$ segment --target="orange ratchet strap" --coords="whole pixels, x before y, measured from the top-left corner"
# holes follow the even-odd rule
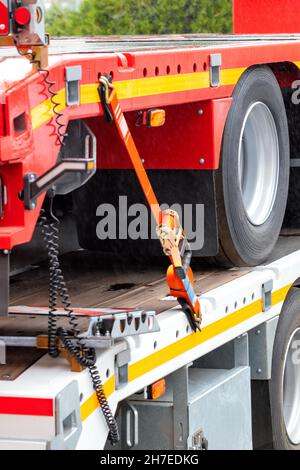
[[[114,122],[117,128],[119,134],[125,146],[138,179],[147,201],[157,224],[157,234],[160,240],[165,254],[170,257],[172,264],[168,270],[167,277],[167,281],[170,288],[170,294],[177,298],[187,316],[194,331],[199,330],[202,322],[202,317],[199,299],[194,290],[194,277],[190,265],[192,255],[190,247],[185,237],[178,214],[171,210],[163,212],[160,208],[158,201],[130,131],[125,117],[120,105],[115,88],[111,83],[111,79],[106,76],[101,76],[99,80],[100,84],[98,90],[105,117],[108,123]]]

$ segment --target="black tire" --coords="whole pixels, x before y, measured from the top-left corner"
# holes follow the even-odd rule
[[[300,328],[300,290],[293,287],[284,305],[279,321],[273,351],[272,374],[272,378],[270,382],[270,393],[271,413],[274,447],[276,450],[300,450],[300,443],[297,445],[290,440],[285,423],[283,403],[284,401],[282,384],[284,377],[285,360],[288,348],[295,332]],[[298,365],[300,375],[300,364],[299,367]],[[297,391],[300,393],[300,389]]]
[[[287,118],[282,94],[276,78],[270,68],[265,66],[251,68],[244,73],[236,87],[233,96],[233,103],[229,113],[224,132],[222,150],[221,167],[216,176],[216,186],[218,210],[218,221],[220,248],[220,253],[216,260],[219,264],[230,266],[254,266],[263,263],[270,255],[278,239],[282,225],[286,209],[289,181],[289,135]],[[271,212],[266,221],[260,225],[254,225],[247,216],[242,197],[242,193],[239,181],[239,172],[238,168],[240,139],[244,121],[250,106],[257,102],[261,102],[269,108],[275,122],[278,138],[280,159],[279,168],[279,179],[275,201]]]

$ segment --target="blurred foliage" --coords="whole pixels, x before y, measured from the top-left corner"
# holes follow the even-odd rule
[[[226,33],[232,31],[232,0],[104,0],[83,0],[79,12],[60,7],[61,1],[54,2],[53,6],[47,13],[47,31],[53,36],[71,36],[122,35],[203,33]]]

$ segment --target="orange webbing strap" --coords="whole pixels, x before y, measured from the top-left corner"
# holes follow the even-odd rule
[[[106,105],[110,107],[109,112],[106,108],[106,112],[111,113],[119,134],[125,146],[142,189],[158,226],[162,223],[163,215],[151,184],[132,136],[118,100],[116,91],[106,77],[101,77],[100,82],[107,89],[101,91],[106,97]],[[172,293],[177,297],[189,319],[194,330],[200,329],[202,319],[199,299],[194,290],[193,279],[187,273],[183,279],[179,279],[176,272],[175,262],[171,256],[171,260],[173,267],[173,275],[169,270],[168,279],[169,285]]]
[[[156,222],[158,226],[162,219],[162,212],[148,176],[141,159],[128,126],[124,115],[121,109],[116,92],[113,88],[109,98],[109,104],[110,104],[116,126],[121,138],[124,143],[139,181],[147,201],[150,207]]]

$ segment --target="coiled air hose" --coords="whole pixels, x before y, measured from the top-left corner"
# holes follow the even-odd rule
[[[53,194],[50,200],[50,208],[47,214],[43,209],[39,222],[42,230],[43,238],[47,247],[49,263],[49,306],[48,329],[48,343],[49,355],[54,358],[59,357],[59,350],[57,346],[57,338],[59,338],[65,348],[74,359],[82,366],[88,368],[89,372],[96,395],[103,414],[109,429],[109,439],[113,445],[119,442],[120,438],[118,426],[110,407],[104,390],[103,385],[96,363],[96,353],[95,349],[87,348],[83,338],[79,336],[81,332],[79,322],[72,308],[69,294],[61,267],[59,257],[59,219],[53,214]],[[63,307],[68,316],[70,328],[67,332],[63,327],[57,327],[58,320],[57,313],[57,306],[59,296],[61,299]]]

